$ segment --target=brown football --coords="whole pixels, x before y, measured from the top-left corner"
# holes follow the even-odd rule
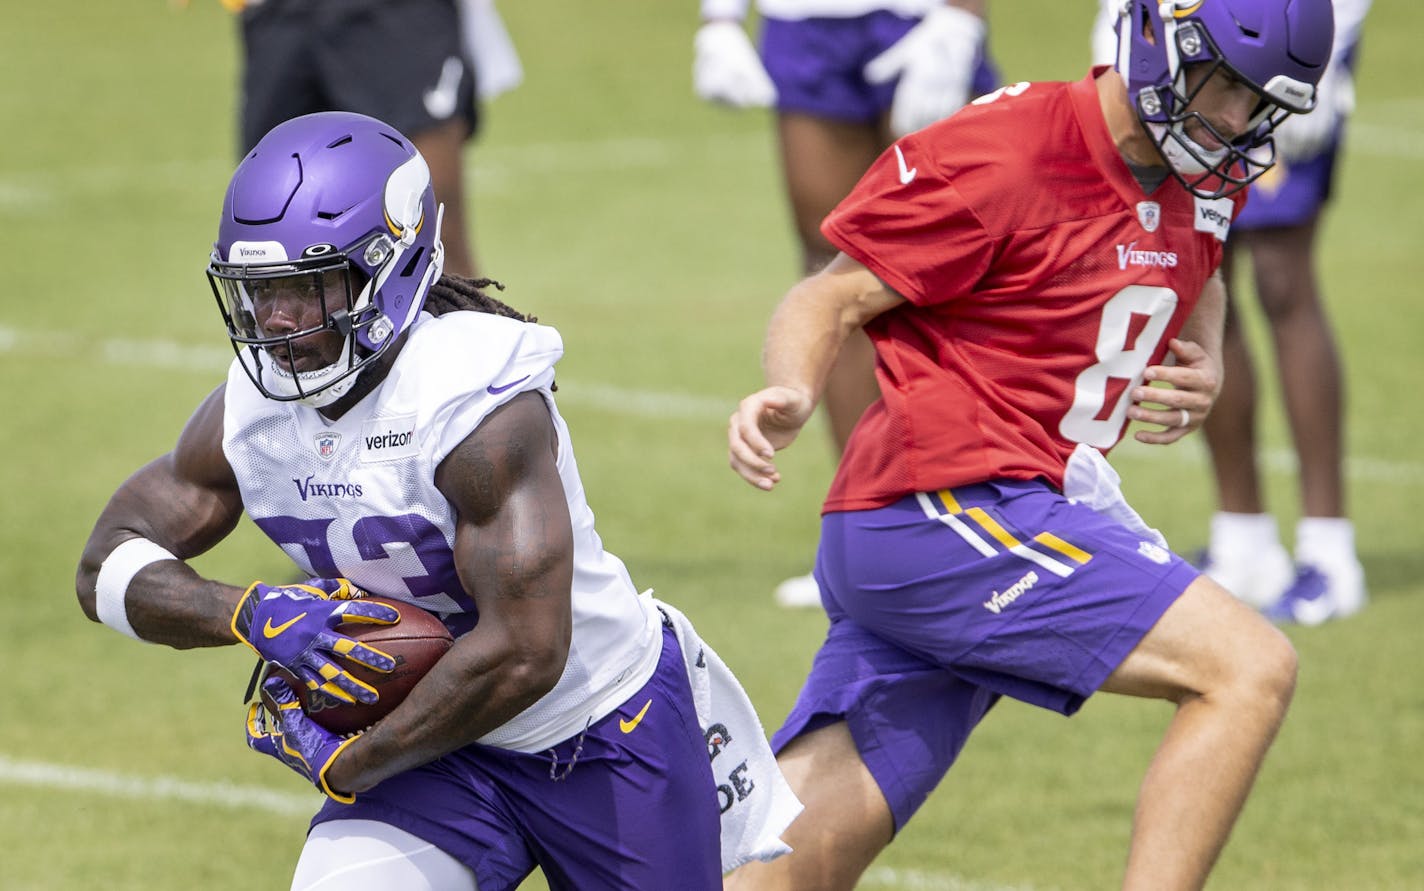
[[[287,681],[296,692],[305,713],[326,729],[342,735],[365,729],[398,706],[415,685],[449,649],[453,642],[450,632],[436,616],[412,604],[378,596],[369,596],[368,600],[386,604],[398,610],[401,619],[392,625],[346,623],[336,627],[338,632],[384,652],[395,659],[397,665],[391,673],[380,673],[338,657],[337,661],[354,676],[375,688],[379,694],[378,702],[370,705],[342,702],[320,692],[311,693],[288,672],[274,666],[270,673]]]

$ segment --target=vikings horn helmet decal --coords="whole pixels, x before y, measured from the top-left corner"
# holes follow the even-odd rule
[[[376,359],[415,321],[431,285],[442,273],[443,251],[439,234],[441,208],[437,207],[426,161],[400,132],[372,118],[346,112],[326,112],[294,118],[272,129],[240,163],[228,187],[219,228],[207,273],[235,351],[250,379],[267,398],[323,406],[349,392],[361,370]],[[321,302],[320,323],[297,331],[263,331],[258,322],[258,303],[278,296]],[[302,338],[332,330],[345,338],[337,361],[314,370],[301,370]]]

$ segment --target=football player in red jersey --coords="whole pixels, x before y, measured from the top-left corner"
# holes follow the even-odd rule
[[[875,345],[881,394],[853,432],[824,506],[816,574],[831,625],[791,714],[772,740],[784,771],[807,809],[786,834],[792,856],[735,872],[730,887],[849,889],[944,775],[978,722],[1003,694],[1069,715],[1097,690],[1172,701],[1178,710],[1141,786],[1122,887],[1159,890],[1203,887],[1293,696],[1297,657],[1280,631],[1177,555],[1125,502],[1104,456],[1134,419],[1154,426],[1134,434],[1140,442],[1168,445],[1201,425],[1220,388],[1224,289],[1218,269],[1230,224],[1244,203],[1244,187],[1274,164],[1273,130],[1288,114],[1309,112],[1330,53],[1334,18],[1329,0],[1133,0],[1122,4],[1117,62],[1075,83],[1019,83],[982,98],[955,116],[896,141],[822,226],[841,254],[788,292],[770,322],[763,355],[768,386],[741,401],[728,429],[732,468],[755,487],[771,490],[780,480],[773,454],[793,441],[815,406],[840,343],[861,328]]]

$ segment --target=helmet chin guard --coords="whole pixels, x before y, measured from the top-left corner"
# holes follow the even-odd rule
[[[1117,23],[1118,46],[1115,67],[1127,85],[1129,102],[1175,176],[1196,196],[1215,199],[1239,191],[1276,163],[1271,132],[1292,113],[1307,113],[1314,107],[1316,87],[1329,61],[1334,31],[1332,0],[1122,0]],[[1230,139],[1216,130],[1201,113],[1187,110],[1202,85],[1219,72],[1249,87],[1260,99],[1243,133]],[[1223,147],[1210,151],[1186,134],[1186,124],[1196,121]],[[1189,79],[1188,66],[1201,71]]]
[[[325,407],[350,392],[360,372],[374,362],[413,324],[444,263],[439,233],[443,209],[436,204],[427,163],[403,135],[373,118],[345,112],[326,112],[292,119],[271,130],[239,165],[230,182],[207,274],[235,352],[247,375],[266,398]],[[301,325],[272,323],[272,305],[305,307]],[[304,369],[318,352],[329,361],[335,334],[342,338],[338,357],[315,369]]]

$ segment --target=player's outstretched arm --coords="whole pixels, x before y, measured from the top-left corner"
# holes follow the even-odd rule
[[[573,534],[564,491],[557,465],[557,433],[547,405],[539,393],[522,393],[490,414],[437,468],[436,484],[456,510],[455,564],[463,585],[476,602],[480,620],[474,629],[460,638],[398,707],[347,747],[325,772],[331,788],[356,794],[395,774],[430,761],[478,739],[518,714],[552,689],[563,673],[572,636]]]
[[[820,271],[805,278],[788,292],[773,315],[764,343],[763,361],[767,387],[743,399],[729,420],[729,465],[744,480],[760,489],[770,490],[781,480],[773,459],[774,453],[790,445],[813,412],[839,350],[849,335],[875,317],[905,301],[864,266],[841,252]]]
[[[142,467],[119,487],[100,515],[81,556],[76,579],[77,596],[86,616],[142,640],[180,648],[224,645],[236,642],[229,622],[243,589],[202,578],[183,561],[206,551],[234,530],[243,509],[236,481],[222,451],[223,391],[219,387],[199,406],[184,429],[174,450]]]

